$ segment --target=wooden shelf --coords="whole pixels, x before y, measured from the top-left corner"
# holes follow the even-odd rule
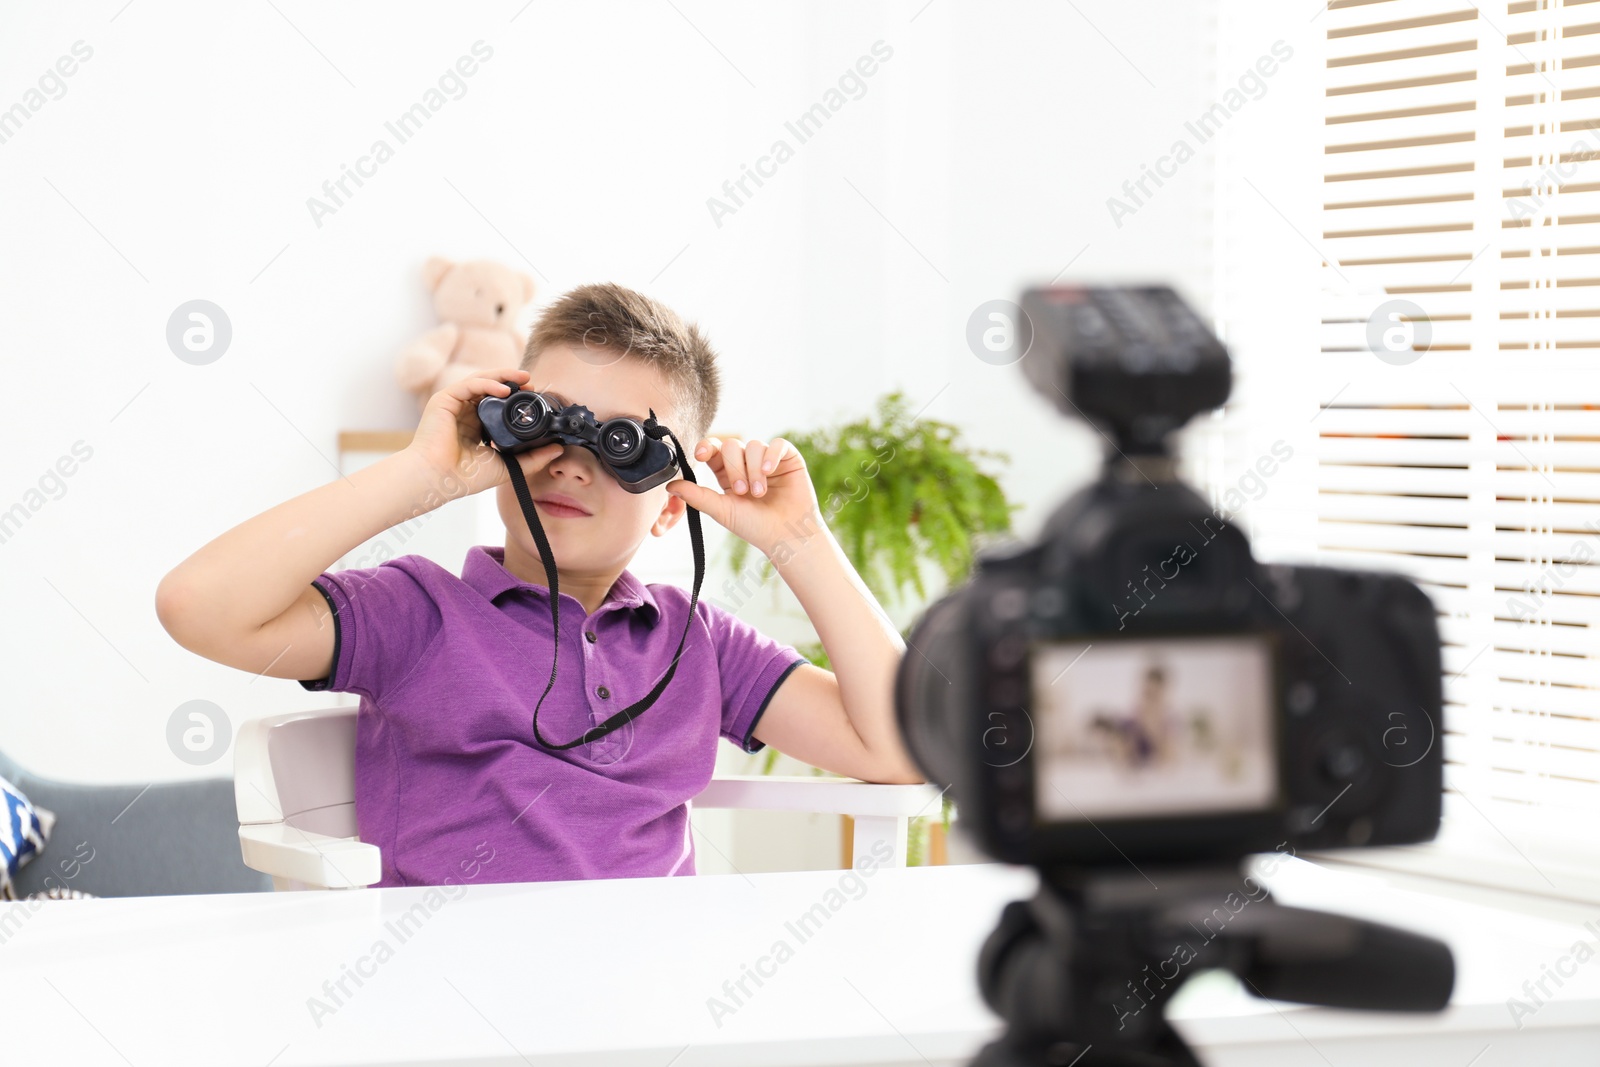
[[[417,430],[339,430],[339,453],[396,453],[410,444]],[[743,442],[744,434],[724,434],[713,429],[707,436],[721,438],[727,442]],[[683,449],[690,450],[697,442],[683,442]]]
[[[414,435],[413,430],[378,430],[374,431],[344,430],[339,433],[338,441],[340,453],[357,452],[372,452],[391,453],[401,451],[409,445]]]
[[[411,443],[415,430],[341,430],[338,437],[338,446],[341,453],[363,452],[370,453],[393,453],[404,449]],[[714,436],[726,440],[745,440],[741,434],[714,431],[707,436]],[[695,442],[684,441],[685,449],[693,449]]]

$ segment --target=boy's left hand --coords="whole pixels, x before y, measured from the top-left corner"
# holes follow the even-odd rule
[[[723,492],[680,478],[667,483],[666,489],[770,557],[783,536],[794,533],[791,523],[800,523],[818,510],[816,494],[803,459],[793,445],[779,437],[770,442],[706,437],[695,446],[692,458],[704,461],[714,473]]]

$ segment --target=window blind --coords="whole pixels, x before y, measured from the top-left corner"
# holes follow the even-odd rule
[[[1318,559],[1331,565],[1396,570],[1419,580],[1438,608],[1445,653],[1446,816],[1453,828],[1501,838],[1523,853],[1535,837],[1542,855],[1569,842],[1593,848],[1600,809],[1600,5],[1594,0],[1517,0],[1476,6],[1463,0],[1331,0],[1324,19],[1320,240],[1324,263],[1315,448],[1315,546]]]

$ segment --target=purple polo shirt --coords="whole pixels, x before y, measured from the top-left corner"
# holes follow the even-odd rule
[[[307,689],[359,693],[355,787],[359,836],[382,850],[382,886],[692,875],[695,871],[688,803],[711,781],[719,736],[752,753],[766,747],[750,735],[776,688],[806,659],[725,610],[700,599],[675,675],[657,701],[632,721],[595,742],[559,751],[547,749],[532,737],[531,714],[550,677],[552,628],[548,588],[523,582],[505,569],[503,547],[477,546],[468,551],[460,578],[423,556],[407,555],[371,568],[325,572],[312,583],[328,598],[336,620],[335,664],[330,678],[299,683]],[[689,610],[689,591],[665,584],[644,585],[625,569],[592,615],[572,595],[562,592],[559,673],[539,712],[540,735],[562,745],[648,694],[671,663]]]

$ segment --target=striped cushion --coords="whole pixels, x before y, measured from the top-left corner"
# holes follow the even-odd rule
[[[46,889],[33,893],[22,899],[27,900],[56,900],[79,899],[98,899],[95,895],[59,886],[52,886]]]
[[[31,804],[25,795],[8,781],[0,777],[0,899],[9,900],[17,899],[12,881],[18,870],[43,849],[55,821],[54,814]]]

